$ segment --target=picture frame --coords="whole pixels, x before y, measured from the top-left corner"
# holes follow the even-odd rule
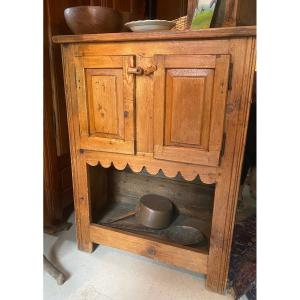
[[[191,9],[190,14],[190,29],[193,30],[210,28],[211,26],[217,4],[220,0],[195,0],[197,1],[193,1],[193,6],[194,10]]]
[[[236,26],[237,10],[239,5],[238,5],[240,0],[218,0],[216,4],[212,20],[211,19],[210,28],[219,27]],[[195,10],[198,5],[199,0],[188,0],[187,13],[187,28],[191,28],[192,21],[194,16]],[[255,0],[250,1],[255,3]]]

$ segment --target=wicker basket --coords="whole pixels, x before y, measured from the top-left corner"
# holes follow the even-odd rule
[[[187,16],[182,16],[184,17],[181,17],[177,19],[173,20],[174,22],[175,20],[176,24],[171,30],[175,31],[179,31],[186,30],[188,29],[187,18]]]

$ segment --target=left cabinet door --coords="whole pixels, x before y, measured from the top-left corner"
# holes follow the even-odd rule
[[[79,124],[80,136],[80,146],[82,149],[130,154],[134,154],[135,127],[134,123],[135,119],[134,103],[135,75],[128,73],[128,68],[135,66],[135,56],[106,56],[92,56],[76,57],[75,61]]]

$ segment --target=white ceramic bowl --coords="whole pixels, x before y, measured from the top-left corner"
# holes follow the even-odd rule
[[[134,32],[149,32],[158,31],[169,30],[173,27],[174,27],[176,23],[174,21],[160,20],[137,20],[139,21],[134,21],[126,23],[125,26],[127,26],[129,28]]]

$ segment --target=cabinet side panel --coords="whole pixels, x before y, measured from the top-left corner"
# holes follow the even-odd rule
[[[67,45],[69,46],[62,45],[63,68],[65,88],[65,92],[67,108],[67,114],[69,133],[72,175],[75,211],[77,240],[79,249],[84,251],[91,252],[93,248],[89,235],[89,226],[91,218],[90,215],[91,210],[90,207],[90,201],[88,191],[88,179],[87,168],[79,150],[79,129],[78,110],[76,81],[73,50],[74,45]]]
[[[226,141],[224,151],[224,155],[221,160],[215,193],[209,255],[207,280],[206,284],[208,288],[220,293],[223,293],[226,288],[231,246],[238,192],[239,190],[241,167],[243,158],[251,96],[251,90],[253,79],[255,60],[255,39],[252,38],[231,40],[231,50],[233,67],[232,80],[232,89],[228,95],[227,108],[225,118],[225,123]]]

